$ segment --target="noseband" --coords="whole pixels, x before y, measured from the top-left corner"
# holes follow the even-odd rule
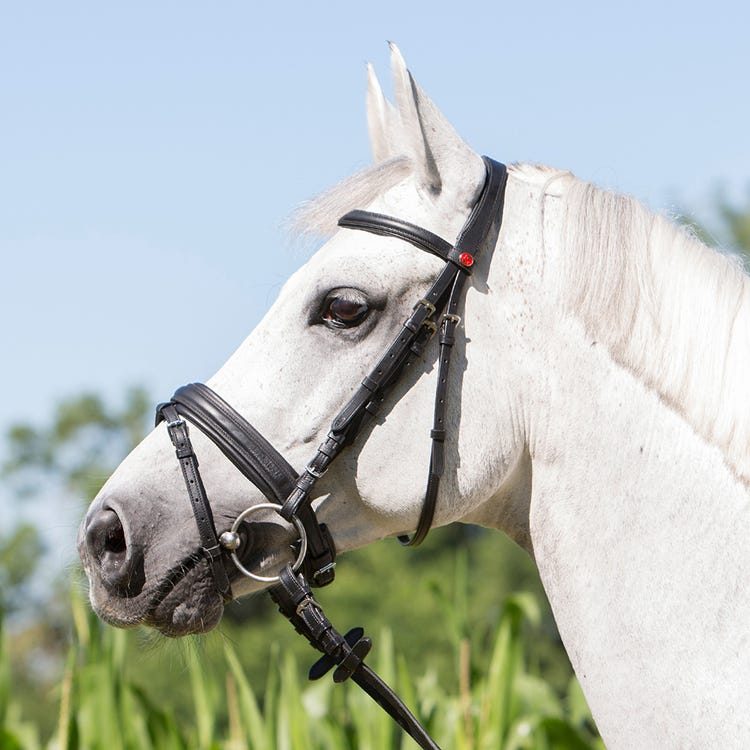
[[[451,354],[460,320],[458,313],[461,294],[479,253],[501,225],[507,172],[505,166],[484,156],[486,176],[482,191],[454,244],[416,225],[389,216],[360,210],[350,211],[339,220],[339,226],[398,238],[445,260],[445,265],[424,297],[417,302],[398,335],[332,423],[327,437],[300,474],[251,424],[210,388],[197,382],[179,388],[170,401],[158,405],[156,422],[165,421],[180,464],[200,536],[201,550],[209,562],[216,588],[226,602],[233,598],[224,559],[229,556],[242,574],[275,585],[269,590],[283,615],[324,655],[310,670],[310,679],[317,679],[335,666],[334,680],[340,682],[350,677],[375,699],[424,749],[438,747],[391,689],[363,662],[372,644],[359,627],[341,636],[326,617],[310,588],[329,585],[334,579],[336,548],[326,525],[319,523],[313,510],[311,492],[339,453],[354,441],[366,421],[377,412],[387,393],[413,359],[421,356],[428,341],[439,331],[439,360],[427,488],[414,535],[398,536],[404,546],[415,546],[423,542],[432,524],[444,461],[446,398]],[[262,492],[269,502],[252,506],[239,515],[229,530],[217,534],[208,497],[199,472],[197,458],[191,444],[186,419],[213,441],[236,468]],[[297,529],[296,561],[282,570],[278,576],[262,576],[245,568],[237,554],[243,540],[243,527],[251,513],[270,508]]]

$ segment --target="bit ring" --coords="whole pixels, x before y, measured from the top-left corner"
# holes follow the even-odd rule
[[[299,535],[300,547],[297,557],[292,567],[295,572],[300,568],[306,556],[308,547],[307,536],[304,526],[299,518],[295,516],[292,521],[297,530]],[[250,515],[258,510],[269,509],[278,512],[282,506],[278,504],[266,502],[251,506],[238,515],[230,529],[231,533],[236,534],[242,522]],[[240,572],[251,579],[266,583],[275,583],[280,580],[280,576],[264,576],[254,573],[245,567],[240,561],[235,550],[230,550],[230,556],[233,562]]]

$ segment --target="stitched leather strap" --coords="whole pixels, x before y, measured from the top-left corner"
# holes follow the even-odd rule
[[[460,319],[458,312],[466,277],[458,273],[448,299],[446,313],[442,316],[440,326],[438,378],[434,407],[433,426],[431,433],[431,451],[427,485],[416,531],[412,536],[402,535],[397,538],[403,546],[416,546],[422,543],[430,530],[434,516],[440,483],[444,469],[445,416],[447,411],[447,397],[451,356]],[[492,233],[493,226],[499,227],[502,221],[507,171],[506,166],[483,156],[487,174],[482,192],[456,242],[456,252],[460,255],[464,253],[478,255]]]
[[[482,191],[454,245],[425,229],[393,217],[366,211],[351,211],[339,220],[340,226],[399,238],[446,260],[447,264],[386,352],[333,422],[333,433],[345,432],[347,443],[353,440],[368,415],[376,412],[388,386],[394,381],[412,355],[419,355],[430,335],[437,327],[437,318],[445,308],[447,315],[440,317],[440,343],[438,375],[431,440],[432,444],[427,486],[416,531],[413,536],[401,535],[398,540],[405,546],[416,546],[424,540],[432,524],[444,465],[445,419],[451,354],[459,321],[457,313],[466,279],[493,229],[501,223],[507,172],[505,166],[484,156],[486,176]]]
[[[502,164],[486,156],[482,156],[486,171],[486,179],[481,193],[471,212],[470,216],[459,235],[455,245],[459,252],[478,252],[483,248],[492,232],[493,226],[499,227],[502,222],[505,192],[507,180],[507,168]]]
[[[436,328],[435,315],[443,306],[446,293],[452,284],[458,272],[451,265],[447,265],[440,274],[422,300],[417,303],[398,334],[376,365],[363,380],[359,388],[333,421],[331,428],[334,433],[346,432],[349,443],[355,437],[359,426],[352,431],[351,426],[356,417],[362,418],[365,410],[376,413],[385,388],[392,384],[405,365],[411,354],[420,355]]]
[[[401,543],[409,546],[421,543],[431,527],[444,463],[445,421],[449,365],[460,319],[457,314],[462,292],[476,258],[494,229],[501,221],[507,172],[504,166],[483,156],[487,173],[482,192],[454,246],[427,230],[395,218],[364,211],[351,211],[340,220],[340,226],[399,238],[442,258],[447,263],[425,296],[416,305],[392,344],[333,422],[328,436],[299,476],[284,458],[239,414],[208,387],[195,383],[177,390],[171,402],[157,406],[157,422],[166,419],[188,489],[203,548],[211,564],[216,585],[225,598],[232,596],[208,502],[182,413],[220,447],[225,456],[271,500],[283,504],[279,512],[286,520],[301,519],[308,536],[308,552],[301,577],[288,568],[282,571],[279,584],[270,590],[281,611],[323,656],[312,669],[309,676],[314,680],[335,666],[334,679],[339,682],[351,677],[405,729],[423,749],[440,750],[396,695],[363,661],[372,644],[357,628],[342,636],[335,630],[312,595],[310,584],[323,585],[332,582],[336,548],[326,526],[318,523],[311,505],[311,491],[341,450],[354,439],[368,416],[376,413],[387,391],[413,356],[419,356],[434,332],[440,326],[438,378],[431,436],[432,444],[427,489],[414,536],[400,536]]]
[[[269,590],[281,613],[290,620],[296,631],[305,637],[312,646],[325,655],[310,668],[309,676],[311,680],[319,679],[335,667],[333,678],[335,682],[342,682],[350,678],[364,690],[425,750],[440,750],[411,712],[391,689],[364,661],[372,646],[371,639],[364,637],[362,628],[354,628],[343,636],[337,631],[322,609],[304,578],[296,575],[287,567],[280,575],[280,582]]]
[[[409,242],[419,248],[435,255],[448,262],[455,263],[463,272],[471,273],[471,267],[460,262],[460,255],[449,242],[428,230],[400,219],[382,214],[360,210],[352,210],[339,219],[338,225],[344,228],[359,229],[383,236],[392,236]]]
[[[210,505],[198,468],[198,461],[189,438],[188,427],[173,404],[165,403],[157,407],[157,421],[167,421],[168,434],[175,448],[176,455],[180,464],[199,533],[203,552],[207,558],[213,575],[215,585],[225,602],[232,600],[231,587],[223,562],[223,552],[217,537]]]

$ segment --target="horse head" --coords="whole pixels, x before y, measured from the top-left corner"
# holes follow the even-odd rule
[[[397,237],[336,228],[337,218],[353,209],[366,209],[426,228],[452,242],[466,222],[485,183],[485,163],[462,140],[413,79],[397,49],[392,49],[395,107],[385,99],[372,70],[368,69],[367,111],[374,166],[355,175],[299,211],[298,220],[302,227],[331,237],[287,283],[261,323],[207,384],[256,428],[290,466],[301,472],[315,447],[325,441],[332,421],[388,346],[445,263]],[[92,503],[79,531],[79,552],[90,581],[90,602],[102,618],[118,627],[144,623],[174,636],[212,629],[222,616],[223,604],[201,546],[186,489],[166,428],[160,424],[121,464]],[[457,337],[446,395],[444,473],[432,524],[470,521],[503,528],[529,547],[528,514],[529,488],[521,388],[510,388],[509,379],[517,376],[520,326],[498,321],[497,295],[517,301],[524,293],[524,273],[504,273],[504,226],[500,240],[495,226],[475,267],[460,313],[464,336]],[[326,525],[338,553],[384,538],[415,530],[425,494],[425,474],[431,452],[430,431],[438,374],[438,341],[432,340],[388,393],[379,411],[316,484],[312,502],[317,519]],[[190,432],[217,533],[227,530],[244,509],[267,504],[267,499],[199,430]],[[294,559],[298,530],[263,506],[243,523],[238,560],[261,578],[269,578]],[[266,585],[243,575],[223,556],[234,598]],[[518,202],[509,190],[505,212],[515,214]],[[492,367],[496,356],[507,362],[505,374]]]

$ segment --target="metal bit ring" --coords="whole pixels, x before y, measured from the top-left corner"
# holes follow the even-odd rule
[[[292,521],[298,532],[299,536],[300,548],[296,559],[292,567],[295,572],[300,568],[307,554],[307,535],[301,520],[295,516]],[[240,524],[250,515],[254,512],[265,509],[273,510],[277,512],[281,509],[281,505],[274,503],[261,503],[256,505],[249,507],[237,516],[230,530],[230,534],[237,534]],[[231,559],[240,572],[251,579],[266,583],[275,583],[280,580],[279,576],[263,576],[252,572],[245,567],[240,561],[235,550],[231,549],[230,552]]]

